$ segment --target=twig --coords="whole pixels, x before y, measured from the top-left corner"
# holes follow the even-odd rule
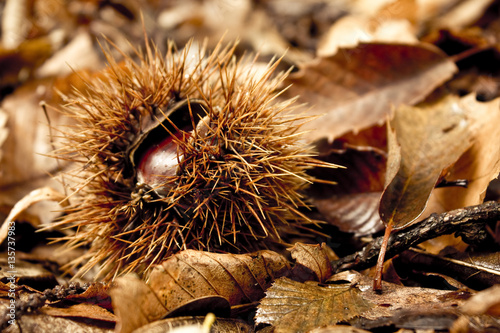
[[[462,237],[463,240],[468,243],[478,243],[485,240],[488,234],[484,225],[490,221],[500,220],[500,202],[488,202],[480,205],[463,208],[440,214],[433,214],[424,220],[392,234],[389,240],[385,259],[389,259],[413,246],[430,239],[447,234],[455,234]],[[350,269],[362,270],[374,266],[376,263],[381,246],[383,237],[378,237],[368,244],[362,250],[333,262],[334,271],[338,272]]]

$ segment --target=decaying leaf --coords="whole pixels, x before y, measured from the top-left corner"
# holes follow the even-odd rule
[[[442,189],[437,193],[438,197],[437,199],[445,211],[468,206],[476,205],[483,202],[487,188],[490,182],[497,177],[500,171],[500,149],[498,144],[500,137],[500,98],[489,102],[478,102],[472,94],[461,99],[470,111],[467,116],[470,117],[472,137],[473,142],[471,147],[466,151],[454,165],[450,172],[449,179],[466,179],[469,181],[467,188],[450,187]]]
[[[317,54],[322,57],[332,55],[336,53],[339,47],[353,47],[360,42],[409,43],[407,44],[418,43],[416,35],[416,27],[411,22],[415,20],[417,6],[415,0],[397,0],[389,3],[370,15],[357,13],[345,16],[336,21],[322,37],[318,46]]]
[[[38,332],[65,333],[69,332],[80,333],[115,333],[114,329],[110,327],[109,323],[101,321],[91,321],[87,322],[83,321],[77,321],[67,318],[59,317],[43,314],[32,314],[28,315],[25,315],[17,320],[15,325],[11,325],[5,330],[2,332],[9,333]]]
[[[329,281],[348,281],[364,292],[360,296],[365,301],[373,305],[370,309],[351,321],[352,325],[367,329],[392,325],[410,329],[440,327],[444,329],[449,328],[458,316],[457,310],[472,294],[468,291],[459,290],[455,291],[416,287],[409,287],[383,282],[383,293],[374,292],[372,287],[373,279],[354,271],[346,271],[333,276]],[[426,326],[421,326],[427,321]]]
[[[381,199],[379,212],[384,224],[392,223],[395,228],[401,228],[412,222],[419,217],[425,208],[430,195],[444,170],[457,160],[471,145],[471,133],[469,127],[468,114],[472,111],[464,101],[456,97],[449,97],[433,105],[425,107],[418,107],[400,106],[396,111],[393,119],[390,123],[390,132],[396,133],[389,135],[389,156],[386,182],[387,184]]]
[[[305,332],[316,327],[335,324],[341,321],[345,321],[361,315],[372,308],[373,304],[364,298],[360,290],[349,283],[334,285],[320,286],[314,283],[301,283],[283,277],[277,280],[266,292],[266,296],[259,305],[256,316],[256,322],[271,324],[280,332]]]
[[[40,310],[41,313],[55,317],[76,318],[80,318],[88,320],[94,320],[115,323],[116,319],[115,315],[109,311],[97,305],[84,303],[67,306],[59,307],[52,306],[48,307],[42,307]]]
[[[213,253],[191,250],[185,250],[171,257],[153,270],[149,279],[149,286],[157,295],[161,303],[169,310],[173,309],[199,297],[213,295],[224,296],[231,305],[235,305],[257,301],[264,297],[264,292],[275,279],[290,271],[290,266],[284,257],[272,251],[260,251],[255,253],[238,255]]]
[[[132,332],[135,333],[165,333],[169,332],[176,333],[209,333],[231,333],[235,332],[242,333],[250,333],[254,332],[252,327],[243,321],[235,319],[221,318],[216,318],[207,330],[206,325],[207,317],[177,317],[179,318],[174,318],[157,321],[142,327]]]
[[[300,243],[296,243],[290,250],[292,258],[296,260],[296,264],[293,271],[296,272],[298,267],[303,267],[314,273],[314,280],[321,282],[323,282],[332,275],[332,269],[331,260],[333,259],[328,256],[329,252],[326,244],[311,245]]]
[[[469,299],[462,305],[461,310],[464,313],[470,315],[489,314],[491,315],[500,316],[500,283],[493,286],[476,294]]]
[[[398,258],[402,265],[411,266],[414,271],[435,272],[449,275],[460,281],[473,289],[483,289],[500,283],[500,254],[497,252],[489,253],[480,252],[464,253],[460,252],[444,256],[442,255],[436,255],[415,249],[401,254]]]
[[[118,318],[117,323],[116,332],[123,333],[131,332],[138,328],[163,317],[168,311],[148,285],[137,277],[133,275],[130,275],[118,278],[115,282],[115,287],[110,292],[112,299],[114,311]]]
[[[29,207],[34,204],[38,202],[46,200],[58,202],[62,201],[66,198],[64,195],[50,187],[46,187],[38,189],[32,191],[22,199],[17,202],[3,223],[0,229],[0,243],[4,242],[9,235],[9,230],[14,230],[13,227],[15,219]]]
[[[341,148],[336,149],[323,147],[320,151],[320,159],[346,167],[327,171],[319,169],[310,171],[316,178],[334,181],[335,185],[316,183],[310,186],[308,192],[314,205],[321,213],[324,219],[333,225],[337,226],[341,231],[353,233],[358,236],[376,233],[384,228],[378,213],[378,205],[384,186],[387,154],[380,149],[367,146],[355,146],[350,143],[344,143]],[[336,139],[332,145],[336,145]]]
[[[398,44],[366,43],[350,49],[342,49],[333,56],[321,59],[302,67],[300,71],[291,75],[285,83],[293,85],[285,92],[287,97],[300,95],[300,101],[308,103],[312,107],[309,112],[320,117],[308,123],[305,127],[314,130],[309,133],[309,139],[313,141],[325,137],[331,139],[353,130],[360,130],[385,121],[392,105],[397,106],[404,104],[412,105],[420,101],[431,92],[455,73],[457,67],[442,52],[430,45],[425,44],[411,45]]]

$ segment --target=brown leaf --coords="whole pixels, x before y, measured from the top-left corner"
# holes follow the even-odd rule
[[[493,286],[476,294],[469,299],[462,305],[461,310],[462,312],[470,315],[474,315],[487,314],[495,316],[500,317],[500,283]]]
[[[292,258],[296,260],[296,264],[293,271],[295,271],[297,267],[303,266],[313,272],[315,276],[315,280],[322,283],[332,275],[332,269],[331,260],[328,255],[329,252],[325,243],[313,245],[300,243],[296,243],[292,248],[288,249],[291,253]]]
[[[122,333],[131,332],[136,329],[156,320],[163,317],[168,311],[157,297],[154,291],[144,282],[134,275],[130,275],[119,278],[115,280],[115,287],[111,289],[110,294],[111,294],[114,311],[118,319],[117,322],[116,332]]]
[[[246,323],[240,320],[228,318],[216,318],[214,322],[211,324],[210,329],[206,329],[206,317],[177,317],[179,318],[174,318],[157,321],[142,327],[134,331],[133,333],[164,333],[168,332],[203,333],[230,333],[234,332],[243,333],[250,333],[254,332],[253,328]]]
[[[425,107],[418,107],[400,106],[396,111],[393,119],[390,124],[389,137],[389,156],[386,182],[387,184],[381,199],[379,212],[382,219],[385,224],[393,223],[395,228],[401,228],[407,225],[419,217],[425,208],[430,195],[445,168],[449,167],[453,163],[467,150],[471,143],[470,123],[467,118],[472,110],[468,104],[456,97],[448,97],[435,104]]]
[[[116,322],[116,316],[112,313],[101,307],[97,305],[85,303],[76,304],[66,307],[45,306],[40,309],[40,312],[54,317],[58,317],[79,318],[96,320],[110,322]]]
[[[292,332],[305,332],[316,327],[335,324],[341,321],[346,321],[354,317],[360,316],[375,305],[364,299],[360,290],[349,283],[345,284],[321,286],[313,283],[301,283],[285,278],[280,278],[267,290],[266,295],[258,307],[255,322],[271,324],[279,331]]]
[[[425,44],[415,45],[368,43],[349,49],[342,49],[332,57],[321,59],[302,67],[298,73],[290,75],[286,83],[293,85],[285,92],[287,97],[301,95],[299,100],[311,105],[310,114],[320,116],[307,124],[305,128],[312,129],[308,137],[312,141],[325,137],[332,139],[352,130],[360,130],[384,121],[389,113],[391,105],[416,104],[455,73],[457,66],[435,47]]]
[[[416,35],[416,29],[411,23],[415,18],[417,8],[415,0],[398,0],[392,2],[375,12],[369,14],[357,12],[343,17],[336,21],[322,38],[318,46],[317,54],[322,57],[332,55],[336,53],[339,47],[354,47],[360,42],[408,43],[409,44],[418,42]]]
[[[446,256],[434,255],[420,250],[415,249],[405,252],[397,258],[404,267],[411,266],[413,271],[436,272],[451,276],[465,284],[470,288],[479,289],[483,289],[491,286],[495,284],[500,284],[500,252],[484,253],[480,252],[468,253],[460,252]]]
[[[454,165],[447,179],[451,180],[456,179],[467,179],[469,183],[466,189],[455,187],[444,188],[437,193],[437,199],[445,211],[468,206],[476,205],[482,203],[484,199],[486,190],[490,182],[497,177],[500,171],[500,149],[498,145],[500,141],[500,98],[486,103],[478,102],[473,95],[469,95],[463,98],[463,102],[467,105],[469,110],[474,110],[469,115],[471,126],[473,144],[460,158]]]
[[[108,284],[96,282],[91,284],[85,291],[79,294],[71,294],[65,297],[66,300],[77,301],[89,303],[93,303],[105,308],[111,309],[111,302],[109,290],[110,290],[110,285]]]
[[[57,316],[48,315],[37,311],[36,313],[30,312],[16,318],[14,325],[10,325],[1,332],[10,333],[33,332],[40,332],[63,333],[71,332],[80,333],[111,333],[116,332],[109,326],[111,326],[110,322],[105,320],[92,321],[78,320],[74,320]],[[4,302],[0,302],[0,311],[4,312],[5,310]]]
[[[32,191],[22,199],[16,203],[11,211],[3,223],[0,229],[0,243],[2,243],[10,236],[15,237],[15,224],[14,222],[19,215],[32,205],[38,202],[46,200],[58,202],[65,200],[65,195],[49,187],[46,187],[38,189]],[[39,225],[33,225],[36,227]]]
[[[384,187],[386,163],[387,157],[385,152],[371,147],[360,147],[345,144],[339,149],[328,149],[324,146],[320,151],[320,158],[325,161],[344,166],[345,169],[341,168],[330,170],[318,168],[309,172],[317,178],[336,182],[335,185],[316,183],[310,186],[308,193],[314,205],[328,223],[337,226],[341,231],[353,233],[357,236],[371,234],[382,230],[383,225],[378,214],[379,201]],[[337,144],[336,139],[331,146]]]
[[[311,330],[309,333],[368,333],[370,332],[359,328],[357,328],[352,326],[344,325],[329,325],[324,327]]]
[[[354,271],[346,271],[333,276],[329,281],[349,281],[363,291],[361,297],[367,302],[374,304],[368,311],[364,312],[358,320],[353,320],[352,322],[367,328],[372,327],[383,327],[396,324],[398,327],[417,328],[421,325],[428,319],[430,327],[441,325],[451,325],[452,319],[457,318],[457,308],[461,306],[472,294],[468,291],[453,291],[428,288],[400,286],[392,283],[382,282],[383,286],[383,293],[374,292],[372,287],[373,279]]]
[[[149,279],[150,286],[165,307],[171,310],[189,301],[203,296],[214,295],[224,296],[233,305],[257,301],[264,296],[264,292],[275,279],[290,271],[290,266],[284,257],[272,251],[260,251],[255,253],[238,255],[228,254],[220,254],[191,250],[185,250],[171,257],[153,270]]]

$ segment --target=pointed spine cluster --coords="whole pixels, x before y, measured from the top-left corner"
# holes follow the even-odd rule
[[[68,247],[88,245],[89,251],[66,268],[80,267],[79,276],[97,265],[102,278],[113,278],[118,274],[134,271],[143,273],[177,251],[188,248],[211,250],[238,250],[256,249],[259,239],[279,241],[281,237],[280,228],[289,225],[301,228],[313,222],[301,213],[300,209],[307,206],[300,192],[312,180],[306,169],[323,164],[312,158],[311,148],[301,140],[300,123],[303,119],[291,113],[293,100],[277,102],[280,86],[287,73],[275,73],[278,62],[272,62],[263,70],[259,70],[254,61],[245,56],[238,62],[233,56],[234,46],[218,46],[209,56],[204,56],[205,51],[194,52],[190,44],[178,53],[172,44],[163,58],[153,46],[147,45],[145,54],[137,52],[139,62],[127,57],[119,64],[106,52],[109,65],[102,77],[88,80],[87,93],[77,92],[64,108],[78,124],[66,131],[66,145],[59,153],[60,157],[76,162],[79,166],[72,176],[78,179],[72,197],[73,203],[57,226],[77,229],[74,235],[66,237]],[[164,183],[149,187],[138,182],[131,149],[144,132],[145,124],[156,123],[164,128],[164,135],[175,142],[178,162],[173,176],[164,177]],[[173,121],[168,111],[180,103],[185,103],[191,125],[187,130]],[[203,114],[195,114],[192,107],[196,103],[202,106]]]

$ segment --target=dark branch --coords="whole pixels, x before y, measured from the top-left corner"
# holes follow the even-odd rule
[[[488,202],[480,205],[459,209],[440,214],[433,214],[424,220],[392,234],[389,240],[386,259],[389,259],[413,246],[430,239],[447,234],[456,234],[456,236],[461,236],[464,241],[470,244],[477,244],[486,239],[488,235],[485,224],[491,221],[500,220],[500,203],[496,202]],[[337,272],[350,269],[362,270],[374,266],[376,263],[383,237],[380,237],[375,239],[362,249],[362,250],[333,262],[334,270]]]

